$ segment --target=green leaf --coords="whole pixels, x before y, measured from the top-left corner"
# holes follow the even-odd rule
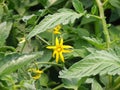
[[[69,53],[69,54],[74,56],[75,57],[79,57],[83,58],[89,54],[87,50],[85,49],[74,49],[73,52]]]
[[[120,48],[119,47],[115,47],[114,50],[117,56],[120,58]]]
[[[88,0],[80,0],[83,4],[85,8],[86,10],[86,8],[90,8],[93,4],[94,1],[90,0],[92,1]]]
[[[73,6],[78,13],[83,13],[84,11],[84,9],[82,3],[78,0],[72,0],[72,2]]]
[[[102,50],[103,51],[98,51],[94,52],[86,57],[82,60],[74,64],[67,70],[63,70],[60,72],[60,76],[58,77],[63,78],[73,78],[75,77],[79,79],[83,77],[89,76],[93,75],[93,76],[98,74],[103,75],[107,75],[105,74],[112,75],[116,75],[116,74],[120,75],[120,57],[116,55],[116,52],[115,51],[109,52]]]
[[[24,66],[25,65],[26,65],[30,62],[39,57],[38,56],[40,57],[42,54],[42,52],[38,53],[36,53],[25,55],[19,55],[15,53],[16,54],[11,54],[4,57],[0,62],[0,76],[2,76],[10,73]]]
[[[99,39],[97,40],[96,38],[84,37],[82,38],[84,39],[90,43],[91,44],[100,49],[104,49],[104,45]]]
[[[33,15],[25,16],[21,19],[28,24],[34,24],[37,17],[35,14],[31,14]]]
[[[94,22],[94,21],[98,21],[99,19],[95,17],[90,14],[86,14],[85,17],[82,18],[81,25],[82,25]]]
[[[120,0],[109,0],[109,3],[113,6],[117,8],[120,8]]]
[[[19,84],[22,88],[24,90],[36,90],[36,88],[34,84],[34,81],[30,80],[23,80],[25,79],[21,80]]]
[[[3,3],[4,1],[5,0],[0,0],[0,3]]]
[[[9,35],[10,31],[12,27],[12,23],[8,22],[10,23],[4,22],[0,24],[0,46],[3,46],[6,40]]]
[[[13,47],[11,46],[10,46],[4,46],[0,47],[0,52],[8,52],[6,51],[11,52],[9,51],[14,52],[17,50]]]
[[[111,10],[110,21],[111,22],[113,22],[117,20],[118,18],[119,20],[120,14],[120,8],[116,8],[116,9]]]
[[[79,86],[83,83],[85,82],[86,78],[83,78],[80,80],[76,78],[71,78],[73,79],[69,78],[71,79],[62,79],[63,83],[64,83],[64,87],[67,88],[71,89],[78,90]]]
[[[49,79],[47,75],[44,73],[41,75],[40,82],[41,87],[42,86],[46,86],[47,87]]]
[[[7,5],[5,3],[4,7],[3,5],[4,13],[8,13],[9,9]]]
[[[92,83],[92,89],[90,90],[103,90],[103,89],[99,83],[94,79]]]
[[[52,55],[52,52],[48,50],[44,50],[44,53],[40,59],[39,62],[47,62],[51,59]]]
[[[39,0],[40,3],[45,7],[47,4],[48,0]]]
[[[94,14],[96,14],[98,12],[97,7],[96,5],[93,5],[91,9],[91,13]]]
[[[110,76],[106,75],[102,75],[101,77],[100,75],[100,80],[105,86],[109,85],[109,80]]]
[[[109,28],[110,36],[111,34],[111,38],[114,42],[116,40],[120,40],[120,32],[119,34],[120,30],[120,29],[116,29],[118,28],[114,26],[112,26]]]
[[[72,32],[76,33],[79,37],[88,36],[89,36],[89,31],[88,33],[87,29],[82,28],[78,27],[79,28],[72,28]]]
[[[88,78],[86,81],[86,83],[91,84],[91,90],[103,90],[103,89],[99,83],[98,81],[97,83],[97,80],[93,78]]]
[[[63,24],[64,25],[69,23],[73,23],[76,19],[81,17],[82,15],[83,17],[83,12],[82,14],[78,14],[75,12],[68,9],[63,9],[65,10],[61,10],[61,12],[53,14],[54,15],[49,15],[47,16],[37,25],[35,27],[29,34],[27,37],[29,39],[34,36],[42,32],[46,31],[46,30],[54,27],[59,24]]]
[[[3,5],[0,5],[0,21],[4,13]]]

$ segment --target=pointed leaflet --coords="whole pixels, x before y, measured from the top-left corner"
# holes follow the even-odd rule
[[[61,12],[53,14],[54,15],[49,15],[47,16],[37,25],[35,27],[29,34],[27,37],[29,39],[34,36],[42,32],[46,31],[46,30],[54,27],[59,24],[63,24],[64,25],[69,23],[73,23],[75,20],[75,19],[79,18],[84,14],[82,13],[83,14],[78,14],[75,12],[71,10],[67,9],[63,9],[62,11],[61,9]]]
[[[104,49],[105,47],[105,46],[102,42],[102,40],[94,38],[90,38],[90,37],[83,36],[83,40],[84,39],[90,43],[91,44],[100,49]]]
[[[70,89],[78,90],[79,86],[83,83],[85,82],[86,78],[83,78],[80,80],[76,78],[72,78],[68,79],[62,79],[63,83],[64,83],[64,87]]]
[[[97,51],[89,55],[82,60],[78,62],[73,65],[67,70],[63,70],[60,72],[60,76],[58,77],[63,78],[77,78],[79,79],[83,77],[94,75],[100,74],[101,75],[110,74],[108,75],[113,75],[117,74],[120,75],[120,58],[116,53],[115,51],[111,50],[111,52],[108,52],[103,50],[101,51]],[[120,50],[119,48],[118,50]]]
[[[72,0],[72,2],[73,6],[78,13],[83,13],[84,11],[84,9],[82,3],[78,0]]]
[[[113,6],[120,9],[120,0],[109,0],[109,3]]]
[[[0,24],[0,46],[3,46],[5,42],[5,41],[9,35],[10,31],[12,27],[12,23],[8,22],[10,23],[4,22]]]
[[[92,89],[90,90],[104,90],[99,83],[95,80],[93,80],[92,83]]]
[[[25,65],[26,65],[30,62],[39,57],[42,55],[42,52],[38,52],[40,53],[36,53],[24,55],[19,55],[15,53],[16,54],[12,54],[2,57],[4,58],[0,60],[0,76],[2,76],[6,74],[8,74],[20,68]]]

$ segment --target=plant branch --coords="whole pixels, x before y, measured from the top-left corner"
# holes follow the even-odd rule
[[[24,42],[20,52],[22,55],[22,53],[27,42],[25,39],[25,42]]]
[[[103,4],[103,7],[107,2],[108,4],[108,0],[106,0]]]
[[[120,83],[118,84],[117,84],[115,88],[114,89],[114,90],[118,90],[120,87]]]
[[[56,87],[51,90],[57,90],[63,87],[64,85],[65,84],[61,84]]]
[[[37,64],[43,64],[54,65],[61,67],[63,66],[60,64],[55,63],[51,62],[37,62]]]
[[[110,38],[107,25],[105,18],[103,5],[101,1],[100,0],[96,0],[97,5],[99,9],[100,17],[102,21],[103,28],[103,32],[105,37],[106,43],[107,48],[109,48],[110,44]]]
[[[120,87],[120,76],[119,76],[115,79],[114,84],[114,89],[116,89]]]
[[[48,45],[49,45],[51,44],[38,35],[35,36],[40,39],[42,41]]]

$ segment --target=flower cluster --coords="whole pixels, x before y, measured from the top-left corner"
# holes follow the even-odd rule
[[[53,55],[51,56],[56,57],[56,62],[57,64],[60,58],[62,62],[64,62],[64,58],[63,53],[68,53],[72,51],[70,49],[73,47],[68,45],[63,45],[63,38],[59,38],[61,39],[59,41],[58,37],[56,37],[55,42],[55,46],[48,46],[45,48],[49,49],[53,49]],[[60,31],[61,26],[59,25],[57,25],[54,29],[54,31],[55,29],[54,34],[60,34],[59,29]]]
[[[62,34],[60,32],[61,26],[62,25],[57,25],[54,29],[54,34]]]
[[[32,78],[36,80],[40,78],[42,73],[43,73],[43,71],[38,69],[36,69],[32,68],[27,71],[31,72]]]

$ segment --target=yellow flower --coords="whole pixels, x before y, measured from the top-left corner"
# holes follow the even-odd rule
[[[32,68],[32,69],[27,70],[33,73],[32,74],[33,79],[37,80],[38,79],[42,76],[40,75],[44,72],[41,70],[40,70]]]
[[[63,63],[64,61],[64,57],[62,53],[67,53],[71,52],[71,50],[67,50],[73,47],[68,45],[63,45],[63,39],[61,37],[60,44],[58,38],[56,36],[56,43],[55,41],[56,45],[54,46],[48,46],[45,48],[52,49],[54,50],[53,55],[54,58],[56,54],[56,61],[58,64],[59,57],[62,61]]]
[[[61,34],[59,30],[61,29],[61,25],[57,25],[54,29],[54,34]]]

